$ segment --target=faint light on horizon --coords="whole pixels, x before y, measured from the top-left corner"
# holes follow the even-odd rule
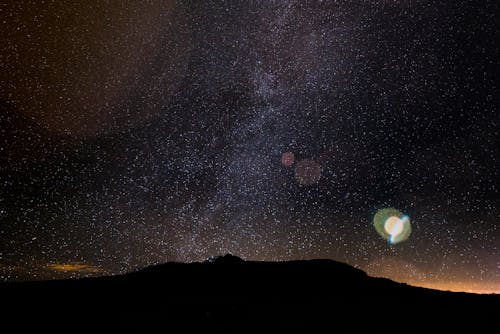
[[[497,283],[472,282],[467,281],[465,282],[458,282],[434,281],[422,282],[418,281],[414,282],[410,281],[411,282],[406,283],[414,286],[444,291],[458,292],[462,292],[480,294],[500,294],[500,289]]]
[[[47,267],[52,270],[56,271],[65,272],[70,272],[93,273],[100,273],[104,271],[101,268],[88,264],[80,262],[74,262],[70,263],[61,263],[49,264]]]

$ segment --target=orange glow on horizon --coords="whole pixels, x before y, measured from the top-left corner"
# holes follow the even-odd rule
[[[396,282],[407,284],[412,286],[444,291],[474,293],[479,294],[500,294],[500,282],[496,279],[492,277],[482,278],[480,276],[476,278],[466,277],[458,271],[445,273],[441,273],[438,277],[436,272],[430,271],[396,257],[387,256],[375,259],[362,269],[370,276],[375,277],[387,278]]]
[[[414,286],[432,289],[446,291],[459,292],[463,292],[481,294],[500,294],[500,284],[493,282],[438,282],[408,282],[407,284]]]
[[[52,264],[48,265],[48,268],[55,271],[72,272],[93,273],[100,273],[104,271],[101,268],[95,267],[91,265],[85,263],[79,262],[74,262],[72,263],[63,263],[65,264],[60,263]]]

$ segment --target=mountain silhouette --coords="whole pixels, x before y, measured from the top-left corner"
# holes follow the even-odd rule
[[[226,255],[211,257],[204,262],[206,262],[218,264],[241,264],[245,261],[237,256],[230,254],[224,254]]]
[[[330,332],[345,332],[402,330],[434,332],[440,330],[462,330],[466,327],[495,329],[495,316],[500,308],[500,295],[482,295],[447,292],[409,286],[386,279],[370,277],[362,271],[345,264],[330,260],[313,260],[278,262],[257,262],[245,261],[231,254],[212,258],[200,263],[168,263],[149,267],[127,274],[114,276],[53,281],[0,283],[2,328],[29,329],[71,332],[71,329],[90,332],[98,331],[136,332],[140,333],[198,330],[205,332],[226,332],[243,333],[267,330],[287,330],[309,332],[321,332],[326,328]]]

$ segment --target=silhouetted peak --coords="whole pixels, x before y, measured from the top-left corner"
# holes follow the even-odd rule
[[[234,255],[230,254],[224,254],[226,255],[215,256],[208,258],[206,262],[220,264],[236,264],[242,263],[246,262],[242,259]]]

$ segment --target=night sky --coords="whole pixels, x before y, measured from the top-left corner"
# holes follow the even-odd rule
[[[231,253],[248,260],[278,260],[328,258],[348,263],[375,275],[422,286],[463,291],[500,293],[500,219],[499,6],[498,1],[397,1],[98,1],[65,2],[47,1],[9,1],[0,5],[0,278],[4,280],[45,279],[121,273],[165,261],[198,262],[215,255]]]

